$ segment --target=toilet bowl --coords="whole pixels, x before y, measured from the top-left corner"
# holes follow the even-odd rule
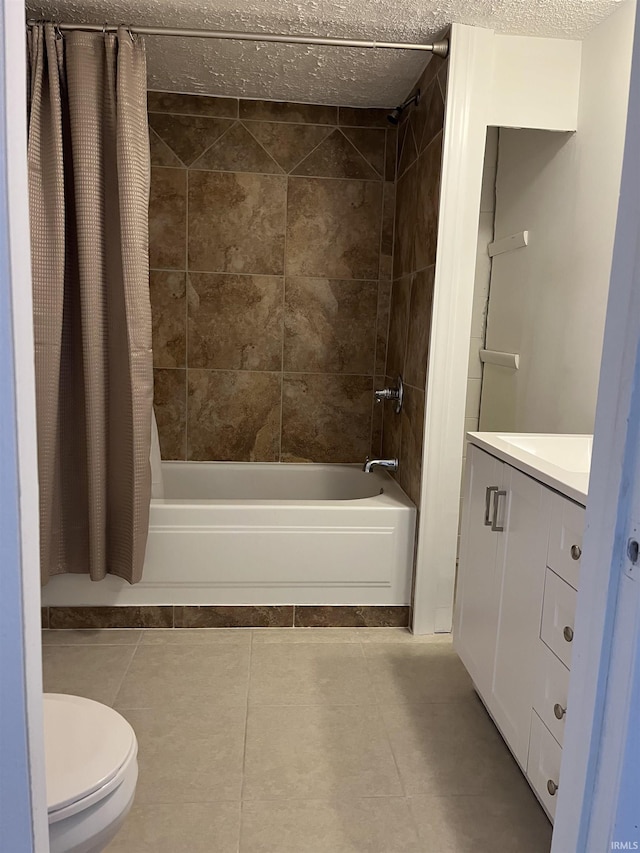
[[[138,772],[137,757],[137,741],[131,725],[115,710],[89,699],[65,694],[44,694],[44,719],[46,778],[50,853],[98,853],[106,847],[118,831],[133,803]]]

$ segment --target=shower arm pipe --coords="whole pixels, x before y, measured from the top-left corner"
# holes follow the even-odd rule
[[[375,49],[408,50],[431,52],[441,57],[448,56],[449,43],[446,39],[427,44],[392,42],[323,37],[294,34],[289,35],[257,32],[242,32],[218,30],[184,29],[163,27],[129,26],[123,25],[132,34],[151,36],[169,36],[187,38],[201,38],[274,43],[315,45],[354,48]],[[119,27],[115,25],[95,25],[89,24],[55,23],[57,30],[62,31],[116,32]],[[34,20],[29,20],[26,25],[31,26],[41,22]]]

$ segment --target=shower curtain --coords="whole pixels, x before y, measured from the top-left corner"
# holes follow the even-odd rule
[[[88,573],[93,581],[112,573],[132,583],[140,581],[147,535],[151,484],[149,459],[153,394],[150,303],[148,277],[148,206],[150,173],[146,96],[146,65],[144,44],[122,27],[117,34],[74,32],[62,36],[52,24],[40,24],[28,30],[29,122],[28,151],[36,375],[42,581],[63,572]]]

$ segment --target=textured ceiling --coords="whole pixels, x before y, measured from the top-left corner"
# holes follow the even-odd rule
[[[454,22],[490,27],[505,33],[579,39],[609,15],[624,0],[424,0],[219,0],[42,0],[28,0],[28,13],[33,17],[83,23],[127,23],[137,25],[295,33],[396,41],[428,41],[447,24]],[[383,50],[359,50],[211,40],[147,37],[149,89],[356,106],[393,106],[405,97],[426,63],[425,55],[419,52]]]

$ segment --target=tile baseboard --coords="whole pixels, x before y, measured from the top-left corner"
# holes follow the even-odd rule
[[[51,606],[42,608],[42,627],[53,629],[152,628],[220,628],[347,627],[351,628],[392,627],[408,627],[410,619],[410,608],[406,606],[317,606],[303,605],[237,606],[168,606],[101,606],[71,607]]]
[[[364,627],[368,628],[383,627],[408,627],[409,621],[410,608],[406,606],[296,606],[294,627],[346,627],[353,628]]]
[[[49,606],[49,629],[89,629],[112,628],[173,628],[173,606],[76,606],[78,607]]]
[[[248,606],[174,606],[174,628],[206,628],[291,627],[294,623],[294,605]]]

